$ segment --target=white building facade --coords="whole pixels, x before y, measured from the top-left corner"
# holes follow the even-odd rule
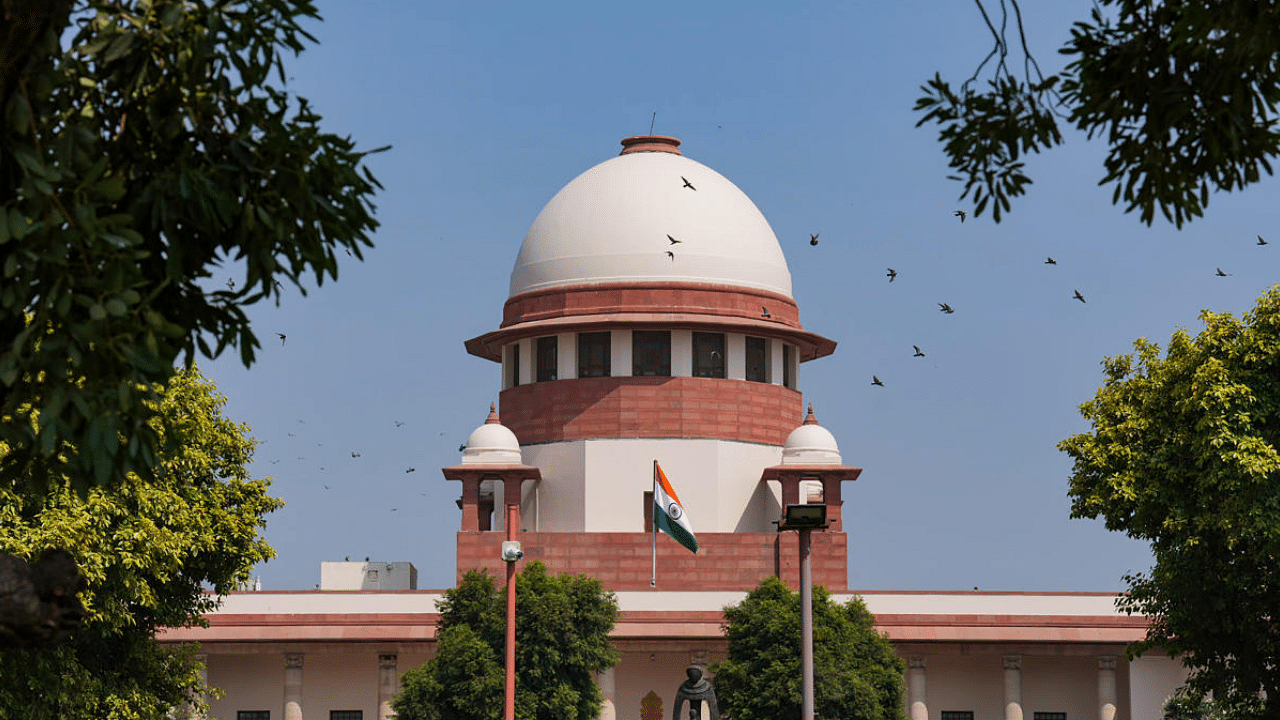
[[[472,435],[459,465],[443,469],[446,479],[461,482],[457,571],[496,566],[509,515],[528,559],[542,561],[554,572],[583,572],[599,578],[619,599],[621,616],[613,635],[623,660],[600,678],[607,720],[665,720],[686,666],[723,660],[722,607],[738,602],[768,574],[798,584],[796,535],[775,528],[785,504],[826,504],[830,527],[812,537],[813,576],[841,600],[847,593],[847,547],[842,525],[843,495],[862,471],[845,463],[835,440],[802,405],[800,365],[833,354],[837,343],[802,327],[784,254],[770,226],[750,199],[723,176],[683,155],[675,138],[643,136],[623,140],[623,153],[586,171],[559,192],[536,218],[519,252],[499,328],[465,343],[470,354],[500,364],[500,405]],[[1116,612],[1112,594],[870,592],[861,594],[906,663],[907,714],[915,720],[1159,720],[1162,703],[1185,678],[1179,663],[1160,656],[1126,660],[1125,647],[1145,633],[1145,621]],[[166,641],[201,643],[210,684],[225,692],[211,703],[211,717],[232,720],[387,720],[401,674],[432,657],[440,592],[369,587],[370,563],[330,568],[334,584],[363,590],[233,593],[209,619],[211,627],[171,630]],[[653,461],[661,463],[695,522],[701,550],[695,555],[661,535],[656,578],[651,578]]]

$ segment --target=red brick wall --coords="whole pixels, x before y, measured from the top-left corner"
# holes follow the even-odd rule
[[[696,556],[661,533],[658,538],[657,590],[746,591],[755,588],[764,577],[778,575],[793,589],[799,586],[798,538],[795,532],[774,533],[698,533],[700,549]],[[652,535],[643,533],[522,533],[519,537],[525,553],[525,560],[517,564],[520,570],[528,560],[541,560],[552,573],[584,573],[600,579],[608,590],[650,590]],[[839,593],[847,590],[847,538],[843,532],[813,532],[811,547],[813,581]],[[487,568],[501,580],[504,570],[500,555],[503,532],[459,532],[457,536],[457,563],[459,578],[465,570]]]
[[[673,377],[610,377],[573,379],[516,386],[500,392],[500,412],[503,424],[513,431],[522,444],[591,438],[672,437],[711,438],[780,445],[802,419],[802,395],[797,391],[773,384],[713,378]]]

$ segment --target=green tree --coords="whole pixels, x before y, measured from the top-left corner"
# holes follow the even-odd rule
[[[0,0],[0,337],[0,438],[10,449],[0,461],[0,483],[21,484],[58,476],[80,488],[120,481],[131,471],[145,476],[157,461],[160,437],[152,389],[166,382],[175,365],[234,346],[249,366],[259,345],[244,308],[265,299],[281,300],[287,283],[305,293],[308,276],[336,278],[340,252],[359,257],[376,225],[370,200],[377,186],[353,140],[320,131],[320,117],[305,101],[285,90],[284,58],[314,40],[300,24],[319,17],[311,0]]]
[[[1271,161],[1280,151],[1280,125],[1275,106],[1280,97],[1280,4],[1250,0],[1194,0],[1187,2],[1136,0],[1099,0],[1086,20],[1077,21],[1059,52],[1072,58],[1061,74],[1045,77],[1027,47],[1018,0],[1011,0],[1021,60],[1010,60],[1007,11],[996,26],[980,0],[974,0],[994,39],[994,47],[970,77],[956,89],[939,74],[926,82],[914,110],[924,113],[916,126],[932,122],[942,127],[938,133],[956,180],[965,183],[961,198],[971,197],[978,216],[989,206],[997,223],[1010,207],[1010,198],[1024,193],[1031,181],[1024,169],[1024,155],[1062,144],[1059,118],[1092,137],[1104,136],[1110,148],[1099,184],[1114,184],[1113,202],[1139,212],[1142,222],[1151,225],[1156,209],[1177,226],[1202,215],[1211,191],[1241,189],[1272,173]]]
[[[44,493],[25,486],[0,488],[0,551],[28,560],[49,549],[68,548],[85,580],[80,596],[87,613],[84,624],[64,646],[0,650],[0,718],[28,718],[32,720],[167,720],[169,709],[197,699],[203,689],[193,649],[162,647],[153,637],[160,628],[202,624],[202,614],[214,608],[217,600],[204,590],[223,595],[248,578],[252,566],[275,554],[258,533],[265,515],[283,504],[267,494],[268,481],[251,479],[247,469],[254,448],[246,427],[220,415],[225,399],[193,369],[173,375],[166,386],[158,390],[158,463],[152,473],[80,492],[66,476],[47,478]]]
[[[725,608],[728,658],[714,667],[717,700],[722,712],[736,720],[797,720],[801,717],[802,693],[800,647],[800,594],[792,591],[776,577],[769,577],[739,604]],[[874,617],[857,596],[842,606],[832,601],[829,592],[821,586],[813,587],[815,715],[832,720],[904,720],[904,664],[887,638],[876,630]]]
[[[516,717],[522,720],[589,720],[598,716],[603,703],[594,675],[615,665],[619,658],[608,637],[617,616],[616,599],[599,581],[586,575],[549,575],[542,562],[530,562],[516,578]],[[394,707],[399,720],[494,720],[501,717],[504,702],[505,594],[486,571],[468,571],[458,588],[448,590],[438,606],[441,612],[437,657],[405,674]]]
[[[1201,312],[1205,328],[1194,339],[1183,329],[1173,335],[1163,359],[1157,345],[1140,338],[1133,353],[1104,360],[1105,385],[1080,410],[1093,428],[1059,444],[1074,460],[1070,486],[1073,517],[1103,518],[1107,528],[1150,542],[1155,562],[1150,571],[1125,577],[1131,591],[1118,601],[1125,611],[1150,616],[1147,637],[1130,650],[1135,655],[1156,647],[1181,660],[1190,670],[1188,689],[1194,697],[1211,692],[1221,708],[1260,708],[1232,716],[1280,718],[1280,570],[1280,284],[1259,298],[1258,305],[1239,319],[1228,313]]]

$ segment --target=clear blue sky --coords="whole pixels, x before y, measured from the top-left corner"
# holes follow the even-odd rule
[[[279,556],[257,569],[267,590],[315,587],[321,560],[412,561],[424,589],[452,585],[459,486],[440,475],[500,390],[499,366],[465,354],[463,340],[497,328],[516,253],[530,224],[550,197],[578,173],[617,154],[621,138],[649,131],[680,137],[686,155],[721,172],[749,195],[771,223],[786,252],[804,326],[839,342],[835,355],[802,366],[801,388],[862,478],[844,491],[852,589],[1119,590],[1124,573],[1148,567],[1147,549],[1090,521],[1068,519],[1068,462],[1055,443],[1087,428],[1077,409],[1102,382],[1101,359],[1128,351],[1137,336],[1164,343],[1179,325],[1198,331],[1201,308],[1242,313],[1280,277],[1280,228],[1276,180],[1212,199],[1206,216],[1180,231],[1162,222],[1149,229],[1110,203],[1111,189],[1098,187],[1104,147],[1072,132],[1065,147],[1029,160],[1032,188],[999,226],[986,217],[957,222],[959,184],[950,181],[935,129],[914,127],[918,87],[937,70],[957,83],[969,75],[991,45],[976,6],[967,2],[429,3],[372,0],[364,3],[321,1],[325,22],[309,27],[321,42],[288,64],[291,90],[311,100],[329,131],[355,137],[362,147],[394,146],[369,162],[386,189],[376,200],[381,227],[365,262],[345,261],[338,281],[251,312],[264,349],[249,371],[233,355],[200,364],[228,399],[227,416],[250,425],[260,444],[253,469],[288,505],[270,516],[266,534]],[[1088,15],[1089,2],[1024,3],[1029,41],[1047,74],[1056,69],[1070,22]],[[1258,248],[1258,233],[1276,241]]]

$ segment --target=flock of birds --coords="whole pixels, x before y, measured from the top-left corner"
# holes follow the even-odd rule
[[[955,310],[947,303],[938,303],[940,311],[946,315],[954,314]],[[887,268],[888,283],[892,283],[898,276],[898,272],[893,268]],[[1084,304],[1088,302],[1079,290],[1074,289],[1072,298]],[[955,210],[954,215],[962,223],[966,221],[967,213],[963,210]],[[879,387],[885,387],[884,382],[873,373],[871,385]],[[913,357],[927,357],[918,345],[912,345],[914,352]],[[818,238],[820,234],[810,234],[810,246],[818,246]],[[1215,269],[1215,275],[1219,277],[1227,277],[1232,274],[1224,272],[1220,267]],[[1255,245],[1264,246],[1270,244],[1259,234]],[[1050,255],[1042,264],[1049,265],[1058,265],[1057,261]],[[768,317],[767,310],[765,316]]]
[[[364,456],[359,450],[350,450],[350,457],[353,459],[358,459]],[[409,466],[404,469],[404,473],[408,474],[416,472],[416,467]],[[405,425],[405,421],[395,420],[394,424],[396,428],[400,428]],[[321,486],[324,491],[328,491],[332,489],[329,484],[322,483]],[[298,438],[298,433],[288,431],[287,436],[291,438]],[[282,459],[276,458],[270,461],[272,465],[279,464]],[[309,459],[305,456],[297,456],[296,461],[306,461]],[[462,453],[466,447],[466,443],[462,443],[457,450]],[[323,466],[318,466],[318,471],[323,472],[327,469]],[[301,425],[305,424],[305,420],[299,419],[296,421]],[[388,511],[393,512],[397,512],[399,508],[393,507]],[[419,495],[428,496],[426,492],[419,492]],[[316,443],[317,447],[323,447],[323,443]],[[443,436],[448,433],[440,431],[439,435]],[[283,340],[284,334],[277,333]],[[266,444],[266,440],[259,444]]]
[[[675,262],[676,254],[673,247],[684,242],[667,233],[668,244],[665,254],[671,262]],[[938,303],[940,312],[950,315],[955,313],[955,309],[947,302]],[[698,190],[687,177],[680,176],[682,187],[691,191]],[[1072,299],[1076,300],[1085,305],[1088,301],[1078,289],[1074,289]],[[887,271],[888,282],[892,283],[898,278],[898,271],[890,267]],[[967,212],[963,210],[955,210],[954,215],[963,224],[967,218]],[[820,233],[811,233],[809,243],[812,247],[819,245]],[[913,357],[927,357],[919,346],[913,345],[914,352]],[[771,319],[772,315],[766,306],[762,306],[761,318]],[[872,381],[873,386],[884,387],[885,383],[873,374]],[[1048,256],[1042,264],[1057,266],[1057,262],[1052,256]],[[1220,268],[1216,268],[1215,275],[1219,277],[1229,277],[1230,273],[1225,272]],[[1256,245],[1261,246],[1269,245],[1267,241],[1259,234]]]
[[[673,247],[684,242],[675,238],[671,234],[667,234],[668,246],[665,253],[670,261],[675,262],[676,256]],[[948,303],[942,302],[938,303],[940,312],[950,315],[955,313],[955,309]],[[889,267],[886,274],[889,283],[895,282],[899,274],[896,269]],[[680,176],[682,187],[694,191],[698,190],[687,177]],[[1078,289],[1074,289],[1072,299],[1077,300],[1083,304],[1087,303],[1086,299]],[[963,224],[967,218],[967,212],[963,210],[955,210],[954,215]],[[809,243],[812,247],[819,245],[820,233],[811,233]],[[927,356],[918,346],[913,345],[914,352],[913,357],[923,358]],[[761,318],[771,319],[772,315],[766,306],[762,306]],[[885,383],[873,374],[872,381],[873,386],[884,387]],[[1057,262],[1052,256],[1048,256],[1043,264],[1057,266]],[[1231,273],[1226,273],[1220,268],[1216,268],[1215,275],[1219,277],[1228,277]],[[1267,241],[1259,234],[1256,245],[1261,246],[1269,245]]]

